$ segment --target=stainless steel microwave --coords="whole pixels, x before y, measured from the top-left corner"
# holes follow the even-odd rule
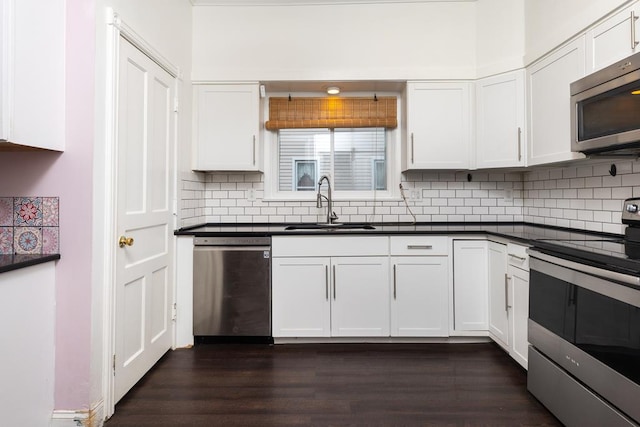
[[[571,125],[572,151],[594,154],[601,153],[624,154],[640,152],[640,52],[574,82],[570,85],[571,101]]]

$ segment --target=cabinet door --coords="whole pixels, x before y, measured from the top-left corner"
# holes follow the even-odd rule
[[[331,259],[332,267],[331,312],[331,336],[357,336],[362,337],[389,336],[389,257],[338,257]]]
[[[587,32],[587,72],[592,72],[605,67],[638,51],[638,24],[637,20],[640,15],[640,5],[636,4],[622,10]]]
[[[403,166],[403,170],[416,169],[464,169],[469,168],[471,134],[470,133],[470,84],[465,82],[447,83],[407,82],[407,136],[405,157]]]
[[[330,266],[329,258],[273,258],[272,263],[272,332],[274,337],[326,337],[330,336]]]
[[[509,346],[509,332],[508,309],[509,304],[507,300],[507,252],[506,245],[489,241],[488,251],[489,263],[489,328],[490,336],[500,345],[506,348]]]
[[[483,168],[524,166],[524,146],[525,100],[524,69],[514,72],[508,73],[479,80],[476,84],[477,128],[476,150],[477,168]]]
[[[570,83],[584,76],[585,70],[584,36],[561,48],[530,67],[528,71],[529,117],[528,128],[529,132],[528,143],[528,165],[533,165],[557,162],[580,158],[584,158],[583,154],[571,152],[570,117]]]
[[[66,76],[65,72],[66,8],[64,0],[1,0],[0,6],[3,10],[0,16],[0,57],[0,127],[0,140],[16,143],[17,150],[21,146],[63,151],[65,147]]]
[[[480,240],[454,240],[454,331],[488,331],[488,242]]]
[[[448,258],[443,256],[428,256],[410,257],[392,257],[391,336],[418,337],[437,337],[448,336],[449,332],[448,317]]]
[[[259,97],[257,84],[241,84],[237,85],[217,84],[209,85],[196,85],[194,92],[195,101],[194,128],[194,169],[206,171],[252,171],[259,170],[260,159],[259,140]]]
[[[528,319],[529,297],[529,272],[510,265],[508,268],[508,273],[510,281],[509,294],[509,299],[511,307],[510,316],[510,331],[511,335],[510,340],[510,356],[526,369],[528,366]]]

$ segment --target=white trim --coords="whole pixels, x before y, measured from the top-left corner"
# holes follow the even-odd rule
[[[117,126],[119,47],[121,37],[128,41],[174,78],[175,97],[178,98],[178,89],[181,78],[181,70],[170,62],[126,24],[119,15],[110,8],[106,8],[107,36],[106,47],[105,110],[105,143],[104,156],[105,172],[103,206],[110,208],[104,210],[103,234],[102,238],[105,243],[116,241],[117,186]],[[103,311],[104,315],[102,325],[103,331],[102,384],[103,400],[100,404],[101,411],[99,422],[115,413],[115,405],[113,365],[113,356],[115,352],[115,289],[114,285],[116,264],[115,245],[108,245],[104,255],[103,292]],[[177,157],[178,113],[174,112],[174,124],[173,161],[170,172],[174,183],[174,198],[176,197],[177,175],[176,167]],[[174,283],[174,301],[175,303],[175,281]]]
[[[171,75],[173,77],[182,79],[180,68],[175,66],[158,51],[133,30],[133,28],[127,25],[118,14],[111,9],[108,9],[107,24],[113,27],[118,33],[118,35],[129,41],[134,46]]]
[[[192,5],[197,6],[300,6],[323,5],[365,4],[405,3],[419,3],[442,2],[458,2],[462,3],[469,2],[474,2],[478,0],[190,0]]]
[[[104,414],[104,401],[97,402],[90,411],[82,410],[84,411],[54,410],[51,419],[50,427],[76,427],[80,426],[103,427],[105,419]]]

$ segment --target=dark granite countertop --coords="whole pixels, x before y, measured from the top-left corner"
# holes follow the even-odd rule
[[[59,260],[61,258],[60,254],[10,254],[8,255],[0,255],[0,273],[2,273],[27,267],[51,261]]]
[[[307,229],[285,230],[290,224],[203,224],[179,229],[173,234],[180,235],[190,235],[199,237],[260,236],[305,235],[394,235],[477,234],[486,234],[505,238],[527,244],[537,240],[577,240],[607,237],[612,238],[623,238],[619,235],[578,230],[520,222],[514,223],[419,223],[415,224],[399,223],[388,223],[372,224],[376,229]]]

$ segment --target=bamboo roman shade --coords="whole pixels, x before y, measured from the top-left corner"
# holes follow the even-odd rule
[[[269,101],[269,119],[265,125],[266,129],[271,130],[301,128],[345,128],[376,127],[393,128],[397,127],[397,97],[341,98],[334,98],[302,97],[298,98],[272,97]]]

